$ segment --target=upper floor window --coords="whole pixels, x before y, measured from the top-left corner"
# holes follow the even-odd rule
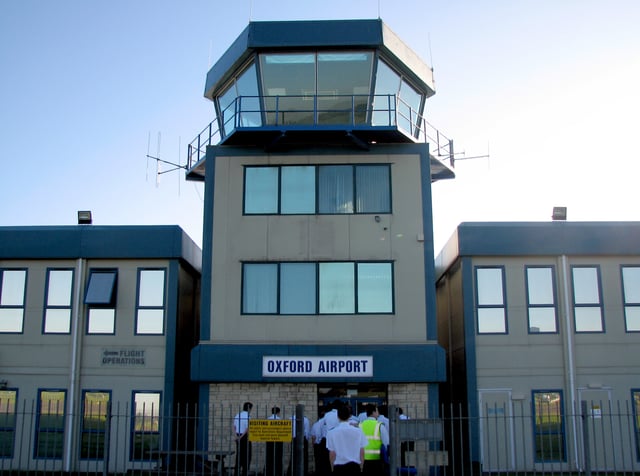
[[[48,269],[47,273],[45,303],[44,311],[43,332],[47,333],[66,334],[70,333],[72,302],[73,269]]]
[[[557,327],[554,268],[551,266],[529,266],[525,268],[527,291],[527,304],[529,328],[529,333],[557,333]]]
[[[138,291],[135,334],[164,334],[164,329],[165,284],[165,269],[138,269]]]
[[[7,333],[19,333],[23,332],[26,288],[26,279],[27,273],[26,269],[0,269],[0,332]]]
[[[133,391],[132,407],[133,413],[132,417],[131,440],[132,440],[130,458],[132,460],[151,460],[157,457],[157,452],[160,448],[160,392],[149,392]]]
[[[109,269],[91,269],[90,273],[84,301],[88,308],[87,321],[87,334],[115,334],[115,314],[117,295],[117,270]]]
[[[601,299],[600,270],[598,266],[572,266],[573,290],[575,332],[603,332],[604,328],[602,303]]]
[[[40,390],[38,396],[38,408],[37,413],[34,452],[34,458],[60,459],[63,457],[66,404],[66,390]]]
[[[640,266],[622,266],[623,297],[625,318],[625,327],[628,332],[640,332]]]
[[[477,319],[478,333],[483,334],[494,334],[507,333],[506,305],[505,292],[504,267],[476,267],[476,297]]]
[[[557,462],[566,460],[565,437],[562,392],[558,391],[539,391],[535,390],[533,394],[534,428],[535,462]]]
[[[390,166],[386,164],[380,165],[361,165],[286,166],[245,167],[244,214],[330,214],[391,213],[391,203]]]
[[[109,424],[110,402],[110,392],[106,391],[85,391],[83,393],[82,408],[83,406],[81,433],[80,458],[83,459],[102,460],[104,456],[107,426]]]
[[[16,430],[16,410],[17,390],[13,389],[2,389],[0,392],[0,458],[12,458],[14,455],[14,446]]]
[[[393,313],[393,268],[390,262],[324,262],[318,263],[301,262],[297,263],[243,263],[242,314],[330,314]]]

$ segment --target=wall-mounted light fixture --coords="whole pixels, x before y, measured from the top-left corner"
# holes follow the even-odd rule
[[[552,220],[557,221],[566,221],[567,215],[567,207],[553,207]]]
[[[92,212],[88,210],[84,210],[86,211],[79,211],[77,212],[78,224],[92,224]]]

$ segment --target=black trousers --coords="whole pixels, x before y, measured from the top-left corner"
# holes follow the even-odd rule
[[[382,459],[376,460],[365,460],[362,472],[363,476],[384,476],[385,473],[384,468],[384,463]]]
[[[236,476],[247,476],[248,469],[250,465],[252,452],[251,443],[249,440],[248,433],[246,433],[243,437],[236,441]]]
[[[334,465],[333,474],[335,476],[360,476],[361,472],[359,463],[352,462],[354,463],[349,463],[342,465]]]
[[[283,443],[279,442],[266,442],[266,461],[265,476],[283,476]]]

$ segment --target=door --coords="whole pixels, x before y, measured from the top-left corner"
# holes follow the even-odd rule
[[[578,390],[578,396],[581,403],[578,406],[578,413],[582,416],[582,409],[586,407],[586,417],[579,419],[581,423],[582,439],[581,437],[583,454],[582,461],[585,461],[585,457],[589,458],[590,467],[591,471],[606,471],[616,468],[615,461],[623,461],[621,451],[629,452],[629,448],[622,448],[628,438],[623,438],[622,433],[617,426],[619,421],[617,409],[613,408],[609,389],[594,389],[584,388]],[[588,448],[584,447],[584,430],[587,430]]]

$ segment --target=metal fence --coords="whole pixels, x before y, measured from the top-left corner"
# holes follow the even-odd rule
[[[463,406],[443,406],[435,418],[421,408],[404,408],[407,419],[401,419],[395,406],[388,406],[390,444],[387,473],[402,476],[448,475],[463,476],[498,474],[640,474],[639,419],[634,402],[586,401],[560,409],[552,404],[537,407],[526,401],[510,401],[500,405],[484,405],[476,413]],[[95,474],[236,476],[238,449],[232,422],[239,409],[235,406],[202,408],[195,405],[176,406],[170,413],[160,409],[133,410],[128,402],[83,410],[74,428],[67,423],[74,420],[57,409],[43,409],[28,401],[12,406],[0,402],[0,473],[20,475],[35,474]],[[251,456],[247,461],[247,476],[327,476],[316,470],[313,444],[303,445],[295,440],[274,445],[253,441]],[[252,409],[251,419],[267,419],[271,414],[272,404]],[[285,420],[295,415],[296,406],[282,404],[280,417]],[[304,414],[312,424],[318,418],[314,407]],[[281,463],[269,468],[274,455]]]

